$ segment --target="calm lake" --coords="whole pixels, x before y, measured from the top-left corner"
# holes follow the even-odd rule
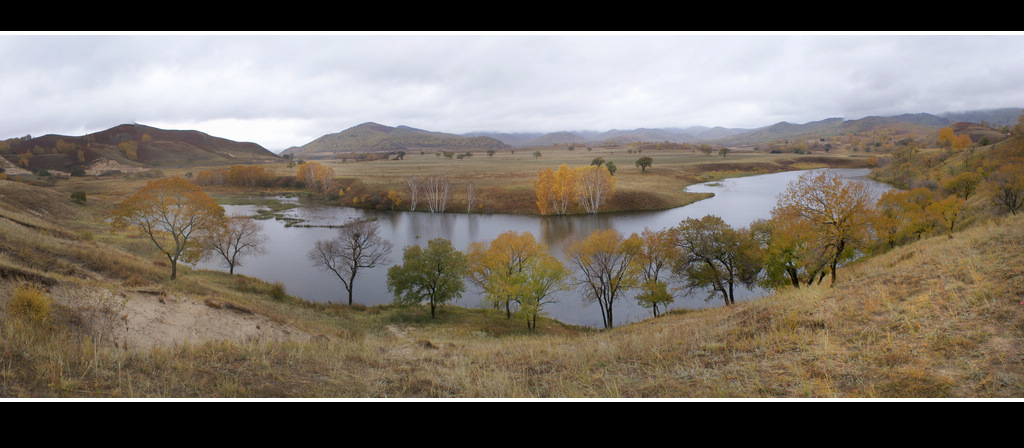
[[[714,197],[682,207],[664,211],[552,217],[482,214],[433,214],[425,212],[388,212],[319,205],[307,205],[285,212],[286,216],[304,220],[307,225],[337,225],[355,218],[377,218],[382,236],[394,245],[389,262],[377,268],[360,270],[354,284],[354,303],[372,306],[391,303],[393,296],[387,292],[385,279],[387,268],[401,262],[402,248],[413,244],[424,245],[432,238],[446,238],[464,252],[471,242],[492,240],[504,231],[529,231],[557,257],[564,259],[564,251],[573,235],[585,236],[593,231],[613,228],[626,235],[642,232],[645,227],[655,230],[673,227],[685,218],[699,218],[709,214],[720,216],[734,228],[746,227],[755,220],[768,217],[777,200],[776,196],[803,172],[784,172],[771,174],[729,179],[715,183],[692,185],[687,191],[715,193]],[[286,227],[283,220],[262,220],[264,232],[269,238],[264,255],[246,258],[234,272],[273,282],[281,281],[289,294],[313,302],[347,303],[347,295],[341,282],[331,273],[316,269],[306,256],[316,241],[335,237],[337,229],[310,227]],[[580,291],[573,290],[558,293],[557,303],[545,305],[546,315],[564,322],[601,328],[602,321],[598,305],[583,305]],[[652,317],[652,311],[639,306],[628,293],[614,305],[616,326]],[[867,179],[868,169],[839,169],[834,171],[851,180],[865,183],[877,196],[892,187]],[[720,296],[706,303],[704,293],[686,297],[677,297],[671,309],[722,306]],[[480,307],[482,298],[478,290],[467,281],[467,293],[452,304],[467,307]],[[252,206],[224,206],[228,213],[252,214],[257,209]],[[737,293],[737,301],[762,295],[761,291],[744,290]],[[198,268],[228,270],[215,261],[199,263]]]

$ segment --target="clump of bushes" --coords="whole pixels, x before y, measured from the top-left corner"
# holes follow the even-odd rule
[[[32,322],[41,323],[47,322],[51,317],[52,300],[39,286],[29,283],[22,283],[16,287],[6,307],[7,314],[14,317],[26,318]]]

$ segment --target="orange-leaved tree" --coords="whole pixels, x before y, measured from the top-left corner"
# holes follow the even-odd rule
[[[308,162],[301,165],[296,175],[297,180],[308,188],[317,190],[326,197],[328,195],[332,180],[334,179],[335,173],[333,169],[318,162]]]
[[[175,279],[178,260],[193,264],[200,259],[205,249],[200,242],[200,236],[221,225],[224,219],[224,209],[212,198],[195,185],[183,178],[175,177],[151,181],[137,192],[120,203],[112,214],[112,225],[117,229],[134,226],[146,234],[171,263],[171,279]]]

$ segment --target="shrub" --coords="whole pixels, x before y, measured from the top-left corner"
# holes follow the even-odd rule
[[[16,287],[6,308],[7,312],[12,316],[29,318],[32,322],[42,323],[50,319],[52,301],[41,288],[33,284],[24,283]]]
[[[87,199],[86,194],[84,191],[76,191],[71,193],[71,200],[79,204],[83,204],[85,203]]]
[[[283,283],[278,281],[271,284],[270,292],[270,296],[274,299],[280,301],[284,301],[287,297],[285,287]]]

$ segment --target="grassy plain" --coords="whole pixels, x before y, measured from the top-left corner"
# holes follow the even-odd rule
[[[498,151],[492,157],[481,151],[463,159],[439,157],[430,151],[409,151],[403,160],[386,160],[366,161],[314,160],[333,168],[339,186],[346,190],[337,201],[344,205],[357,205],[360,198],[365,206],[367,198],[384,196],[390,189],[398,192],[403,199],[397,209],[407,209],[409,204],[405,179],[416,176],[441,175],[451,179],[452,195],[447,211],[465,212],[467,184],[473,184],[478,205],[473,212],[492,213],[537,214],[536,195],[533,183],[540,171],[548,168],[557,170],[559,165],[588,166],[597,156],[617,166],[615,193],[600,211],[607,212],[667,209],[688,204],[707,196],[684,191],[687,185],[730,177],[818,167],[866,167],[868,157],[843,153],[789,154],[775,154],[746,150],[735,151],[725,157],[686,150],[648,150],[641,154],[629,153],[626,147],[594,147],[591,151],[579,146],[570,152],[565,146],[551,146]],[[643,156],[651,157],[654,164],[643,172],[635,166],[636,159]],[[293,175],[297,169],[276,164],[271,165],[277,175]],[[232,194],[232,188],[210,189],[222,194]],[[234,196],[248,193],[235,189]],[[540,158],[533,155],[537,151],[541,153]]]

